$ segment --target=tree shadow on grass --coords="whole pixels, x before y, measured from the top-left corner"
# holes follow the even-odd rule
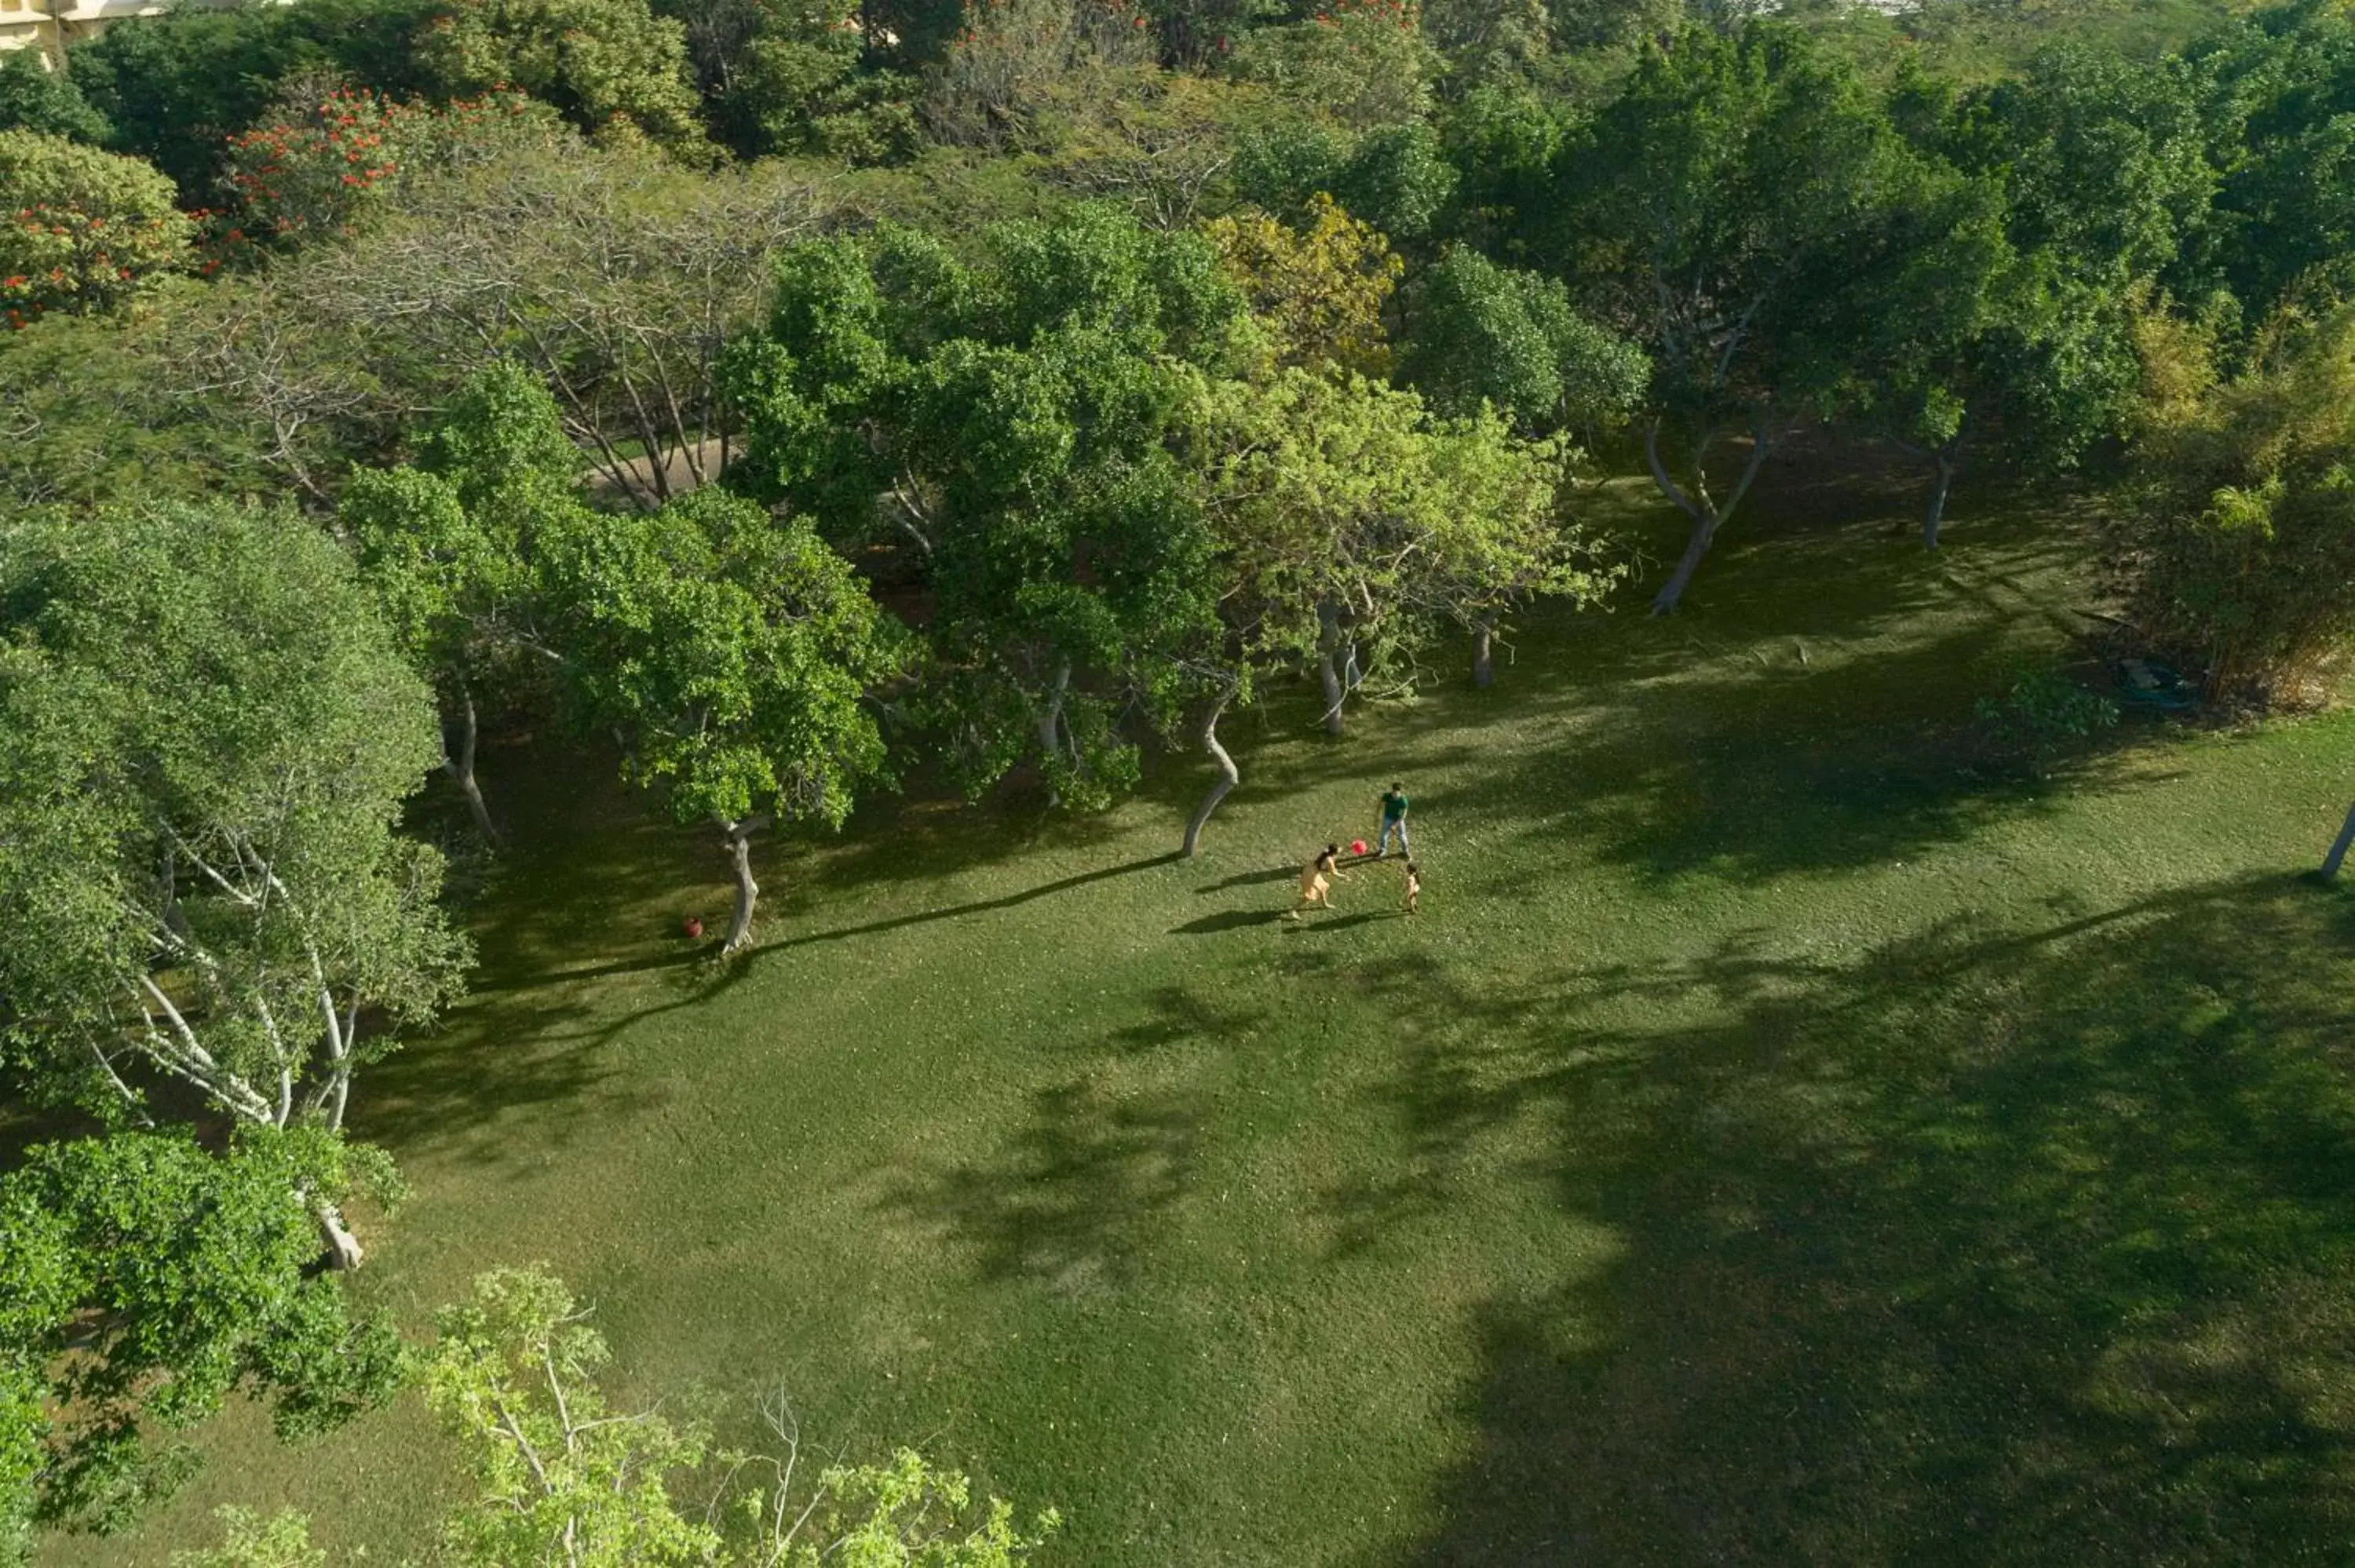
[[[2050,800],[2152,783],[2151,770],[2119,767],[2120,753],[2162,738],[2148,726],[2131,724],[2035,761],[1998,742],[1974,707],[2001,691],[2019,654],[2011,625],[1989,617],[1871,657],[1697,673],[1675,681],[1593,682],[1588,694],[1595,713],[1556,747],[1527,748],[1454,791],[1448,805],[1456,815],[1506,824],[1534,839],[1590,844],[1604,860],[1664,877],[1700,872],[1745,880],[1874,865],[1966,839],[1987,824],[2044,809]]]
[[[1007,909],[1090,885],[1175,863],[1180,856],[1171,852],[1066,877],[1003,896],[924,911],[833,930],[811,933],[761,945],[740,958],[738,963],[768,952],[783,951],[813,944],[878,934],[964,916]]]
[[[1331,933],[1392,918],[1403,917],[1403,910],[1387,909],[1330,916],[1320,914],[1305,916],[1296,921],[1286,921],[1284,927],[1288,934]]]
[[[1189,1092],[1116,1093],[1089,1076],[1034,1093],[1028,1125],[1009,1145],[993,1159],[918,1177],[890,1196],[890,1204],[973,1251],[982,1278],[1033,1281],[1058,1294],[1086,1298],[1115,1289],[1139,1267],[1161,1212],[1183,1194],[1192,1181],[1209,1107]]]
[[[1412,1563],[2218,1563],[2343,1561],[2355,1516],[2355,906],[2284,877],[2213,885],[2018,933],[1945,926],[1846,966],[1792,959],[1742,942],[1690,964],[1569,974],[1522,992],[1471,995],[1432,971],[1375,977],[1422,1025],[1382,1091],[1412,1181],[1342,1183],[1330,1194],[1337,1250],[1406,1246],[1448,1219],[1455,1172],[1508,1122],[1555,1128],[1548,1180],[1563,1211],[1614,1235],[1616,1261],[1543,1291],[1489,1299],[1472,1323],[1484,1365],[1460,1409],[1472,1442],[1435,1494],[1438,1520]],[[1652,1007],[1683,1007],[1664,1029],[1626,1022]]]
[[[1256,1011],[1241,1011],[1205,1001],[1193,991],[1184,987],[1167,986],[1156,989],[1146,999],[1151,1014],[1146,1020],[1114,1032],[1112,1042],[1133,1054],[1186,1043],[1211,1042],[1223,1045],[1237,1045],[1252,1037],[1265,1021]]]

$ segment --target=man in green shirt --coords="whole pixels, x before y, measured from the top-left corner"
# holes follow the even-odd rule
[[[1395,834],[1402,854],[1412,854],[1408,834],[1407,819],[1410,803],[1401,783],[1394,781],[1380,801],[1381,816],[1380,831],[1374,859],[1384,859],[1391,836]]]

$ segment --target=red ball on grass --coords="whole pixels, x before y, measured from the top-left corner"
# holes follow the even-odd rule
[[[684,919],[683,926],[686,936],[690,939],[700,939],[704,931],[704,924],[698,916],[688,916]]]
[[[1351,852],[1355,854],[1362,855],[1367,853],[1368,847],[1366,841],[1360,839],[1351,842]]]

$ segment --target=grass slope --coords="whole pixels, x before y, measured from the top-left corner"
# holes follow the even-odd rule
[[[378,1239],[367,1282],[420,1314],[495,1261],[546,1258],[593,1298],[634,1398],[703,1384],[789,1389],[809,1433],[858,1452],[907,1439],[1071,1520],[1055,1561],[1095,1564],[2339,1561],[2355,1533],[2355,1097],[2349,1082],[2355,905],[2294,878],[2328,841],[2355,779],[2355,725],[2344,716],[2226,737],[2139,731],[2041,787],[1976,770],[1965,715],[2082,604],[2067,529],[2034,514],[1959,521],[1941,559],[1790,491],[1732,533],[1678,620],[1600,616],[1526,634],[1497,685],[1367,712],[1336,745],[1284,705],[1232,726],[1246,776],[1191,864],[1166,860],[1199,769],[1177,763],[1108,820],[1054,824],[918,802],[879,807],[838,843],[771,854],[764,947],[721,971],[677,961],[677,915],[722,905],[714,845],[646,822],[597,777],[485,769],[521,832],[482,922],[483,990],[445,1032],[377,1070],[358,1097],[360,1129],[396,1150],[420,1196]],[[445,1477],[408,1406],[291,1457],[233,1423],[200,1487],[127,1544],[54,1548],[48,1562],[160,1562],[219,1499],[297,1502],[378,1562],[415,1547]],[[1313,844],[1372,832],[1373,797],[1394,776],[1414,793],[1426,912],[1401,919],[1386,866],[1341,884],[1338,916],[1273,924]]]

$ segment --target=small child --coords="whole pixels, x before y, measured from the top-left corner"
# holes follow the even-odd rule
[[[1287,916],[1297,920],[1305,908],[1320,906],[1329,912],[1333,907],[1329,900],[1330,883],[1344,876],[1337,863],[1338,843],[1329,843],[1302,873],[1300,903]]]
[[[1406,913],[1411,916],[1417,913],[1418,907],[1420,886],[1419,868],[1413,861],[1405,863],[1404,907]]]

